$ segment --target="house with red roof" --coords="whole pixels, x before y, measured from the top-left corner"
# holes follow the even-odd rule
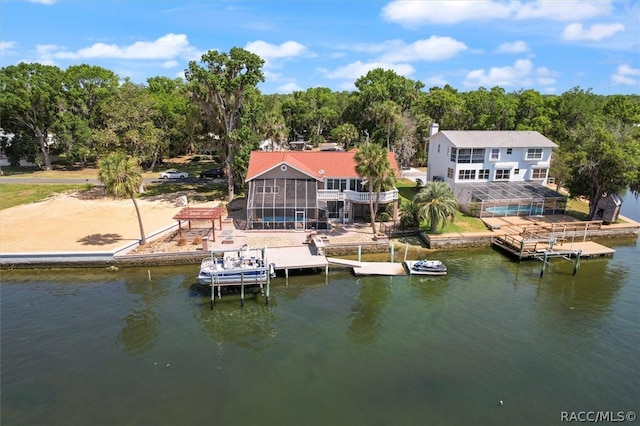
[[[250,156],[246,179],[247,187],[247,229],[286,229],[295,230],[318,229],[328,229],[331,222],[348,223],[369,213],[369,193],[365,180],[356,174],[355,150],[347,151],[287,151],[273,152],[253,151]],[[398,203],[398,192],[395,187],[390,190],[374,194],[382,208],[391,203],[394,207],[394,219],[397,219]],[[390,152],[387,158],[398,176],[399,171],[394,154]]]

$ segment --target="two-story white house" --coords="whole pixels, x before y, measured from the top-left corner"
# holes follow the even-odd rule
[[[558,146],[537,131],[437,131],[436,127],[429,138],[427,173],[427,180],[441,180],[448,183],[462,206],[482,216],[492,214],[548,214],[563,211],[566,203],[563,196],[546,188],[553,149]]]
[[[361,177],[356,173],[355,150],[345,152],[341,151],[292,151],[270,152],[253,151],[250,156],[246,179],[247,187],[247,229],[327,229],[330,222],[351,222],[358,217],[362,217],[369,212],[369,195],[367,186]],[[393,217],[397,218],[399,194],[395,187],[388,190],[375,195],[383,207],[393,202]],[[397,176],[399,171],[393,152],[388,154],[388,159]]]

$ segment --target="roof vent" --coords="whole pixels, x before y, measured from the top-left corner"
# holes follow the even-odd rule
[[[287,172],[287,165],[283,164],[280,167],[281,171],[285,172],[286,170]]]

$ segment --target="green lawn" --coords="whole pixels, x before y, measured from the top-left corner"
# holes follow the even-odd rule
[[[86,185],[45,184],[44,184],[0,184],[0,209],[4,209],[18,205],[32,203],[40,201],[59,193],[71,192],[85,189]]]
[[[201,184],[173,182],[166,182],[168,183],[154,184],[145,186],[145,193],[140,197],[146,197],[162,195],[180,192],[189,192],[188,196],[191,201],[204,202],[214,200],[222,200],[227,198],[227,187],[226,183],[209,183]],[[241,192],[236,191],[235,196],[242,196]]]
[[[487,230],[486,225],[479,218],[462,213],[458,211],[454,222],[448,224],[443,228],[436,231],[437,234],[444,233],[469,232],[477,232]],[[400,198],[400,203],[405,202],[410,202],[417,193],[415,182],[408,179],[398,179],[396,182],[396,188],[398,189]],[[421,223],[420,229],[428,232],[428,223]]]

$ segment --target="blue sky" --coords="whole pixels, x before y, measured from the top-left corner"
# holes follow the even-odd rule
[[[242,47],[259,55],[265,60],[265,81],[259,87],[263,93],[285,93],[321,86],[337,90],[355,90],[354,81],[374,68],[381,67],[425,84],[426,88],[448,84],[461,91],[500,86],[509,92],[524,89],[534,89],[546,94],[559,94],[576,86],[604,95],[640,93],[640,1],[480,1],[299,0],[295,1],[263,0],[176,1],[96,0],[0,0],[0,63],[2,67],[22,62],[37,62],[65,67],[86,63],[104,67],[141,84],[152,76],[182,77],[187,64],[209,50],[228,52],[233,46]]]

